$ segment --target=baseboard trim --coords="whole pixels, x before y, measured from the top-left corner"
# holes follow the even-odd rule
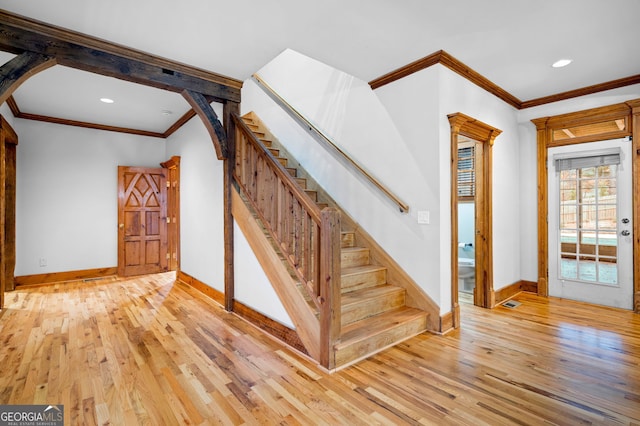
[[[199,280],[187,274],[182,271],[178,271],[176,275],[176,279],[193,288],[197,290],[213,300],[224,307],[225,299],[223,293],[211,287]]]
[[[453,312],[451,311],[440,316],[440,323],[439,327],[438,334],[445,334],[450,331],[454,329],[453,320]]]
[[[510,285],[495,291],[495,302],[494,306],[499,305],[521,292],[528,292],[537,293],[537,283],[529,281],[521,280]]]
[[[296,331],[268,317],[240,302],[234,300],[232,312],[256,327],[304,354],[308,354]],[[176,279],[183,283],[199,291],[219,304],[223,307],[225,306],[225,298],[223,293],[209,286],[197,279],[182,271],[178,271]]]
[[[101,268],[61,272],[56,272],[50,273],[19,276],[15,276],[15,282],[17,287],[22,286],[30,286],[47,285],[61,282],[103,278],[117,275],[117,267],[108,267],[104,268]]]

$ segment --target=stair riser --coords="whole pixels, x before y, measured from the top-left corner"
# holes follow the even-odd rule
[[[403,323],[391,329],[379,334],[374,335],[354,343],[354,344],[340,348],[335,354],[336,366],[341,366],[359,359],[364,355],[369,356],[410,337],[418,334],[426,330],[427,324],[427,315],[425,315]]]
[[[344,249],[341,253],[341,267],[344,268],[350,267],[361,266],[366,265],[370,263],[369,252],[368,250],[349,251],[345,253]]]
[[[341,235],[341,246],[342,248],[349,247],[354,247],[355,243],[355,236],[353,232],[343,232]]]
[[[342,293],[375,286],[385,284],[387,281],[386,268],[381,270],[378,270],[356,274],[345,275],[341,277],[341,283]]]
[[[343,307],[341,315],[341,322],[343,326],[384,312],[393,309],[404,306],[406,290],[398,288],[396,292],[379,297],[371,298]]]

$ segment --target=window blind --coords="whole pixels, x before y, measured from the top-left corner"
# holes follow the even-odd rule
[[[560,171],[578,169],[610,165],[618,165],[621,161],[621,157],[620,148],[597,151],[576,152],[568,154],[557,154],[553,157],[555,164],[556,171]]]
[[[458,174],[457,178],[458,192],[459,197],[475,197],[475,146],[468,146],[470,147],[458,148]]]

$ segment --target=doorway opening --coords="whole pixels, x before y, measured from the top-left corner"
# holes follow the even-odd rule
[[[451,225],[451,276],[452,326],[457,329],[460,325],[460,295],[469,300],[469,295],[473,295],[473,304],[490,309],[495,303],[495,295],[493,289],[492,222],[492,146],[496,138],[502,131],[459,112],[448,116],[451,128]],[[468,213],[469,207],[466,203],[473,205],[473,236],[468,235],[468,230],[459,226],[460,214]],[[465,241],[460,240],[461,235]]]
[[[457,174],[458,196],[458,294],[460,303],[474,303],[475,295],[476,271],[475,267],[476,259],[476,241],[475,223],[476,219],[475,208],[477,157],[481,157],[480,151],[482,147],[480,143],[463,136],[458,136],[458,170]],[[477,254],[482,257],[482,252]]]

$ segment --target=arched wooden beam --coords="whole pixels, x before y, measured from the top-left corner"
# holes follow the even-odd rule
[[[55,57],[58,64],[82,70],[179,93],[183,90],[192,90],[222,101],[229,101],[239,102],[242,82],[231,78],[107,41],[94,37],[0,10],[0,50],[18,54],[27,51]]]
[[[203,122],[212,139],[218,160],[223,160],[228,158],[228,148],[226,134],[224,127],[220,122],[215,112],[207,100],[204,95],[189,90],[185,90],[181,93]]]
[[[4,103],[19,86],[25,81],[32,76],[56,64],[55,58],[31,52],[24,52],[5,63],[0,69],[0,105]]]

